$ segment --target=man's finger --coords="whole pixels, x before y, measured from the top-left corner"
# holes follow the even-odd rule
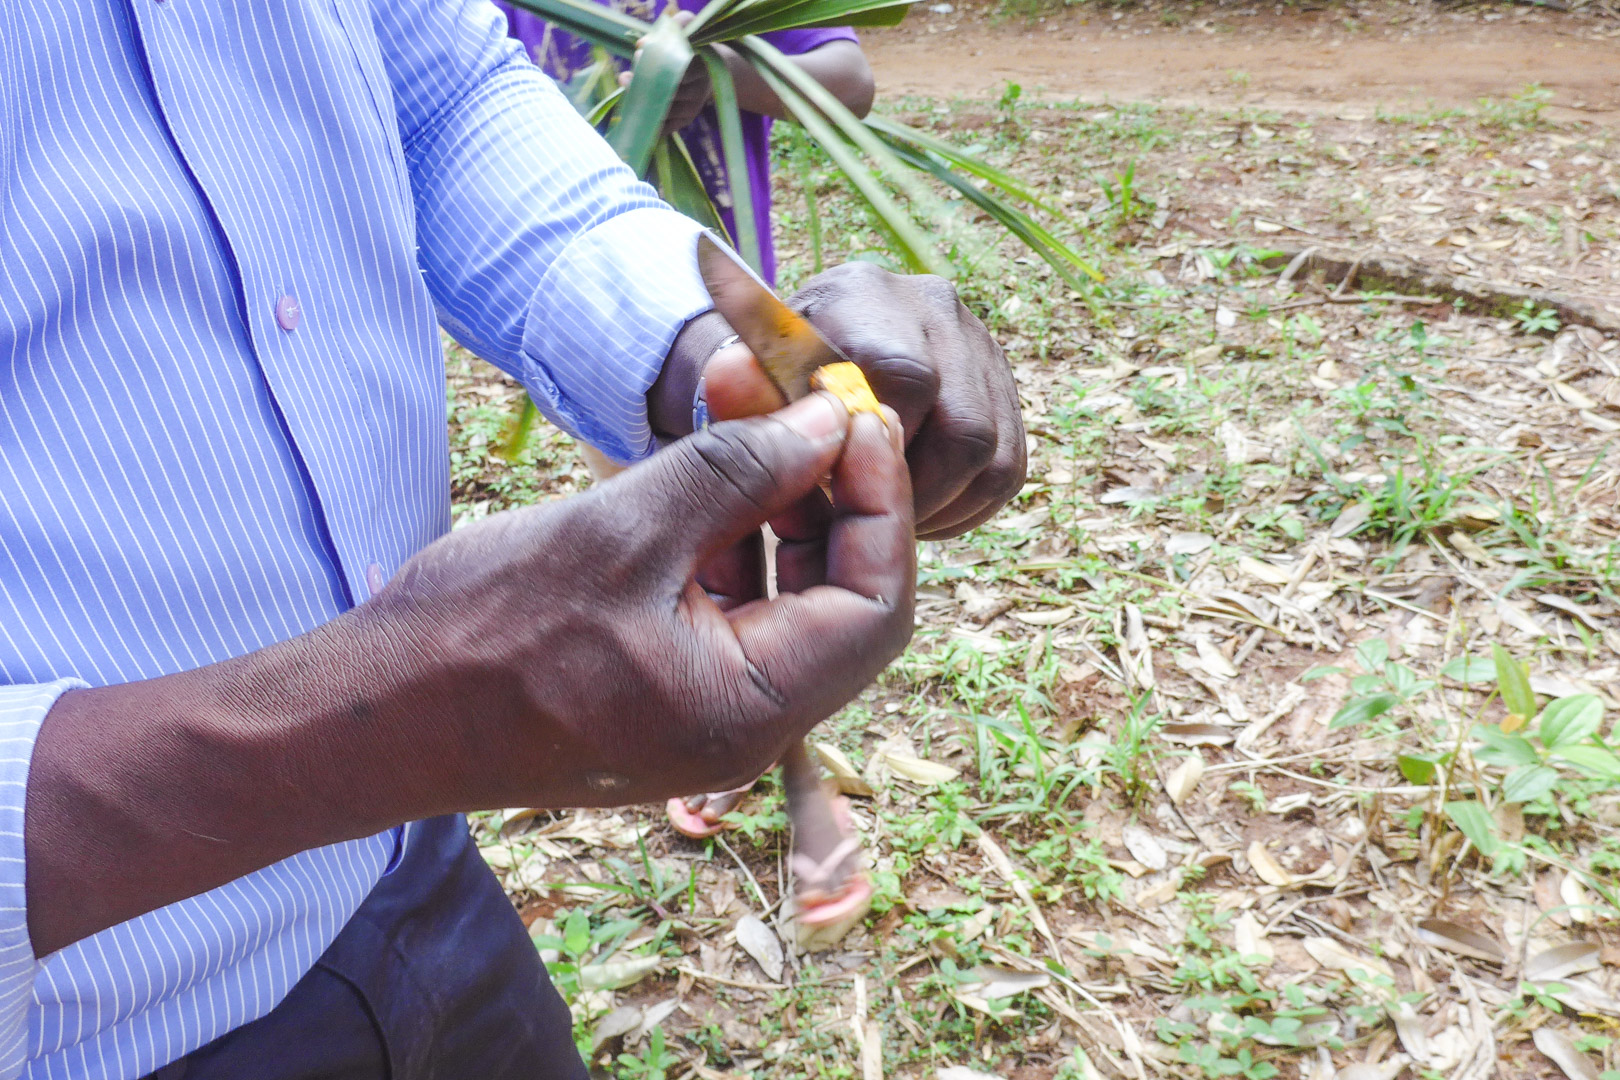
[[[766,596],[766,563],[763,534],[756,530],[709,559],[697,573],[697,582],[722,611],[729,611]]]
[[[919,495],[917,517],[926,529],[934,516],[954,502],[995,459],[999,442],[998,425],[989,393],[975,394],[960,389],[939,399],[923,428],[911,443],[908,454],[914,466],[913,480]]]
[[[746,345],[736,344],[720,350],[708,362],[703,371],[705,395],[710,416],[715,421],[735,419],[772,412],[784,406],[786,402],[780,391],[770,379]]]
[[[692,571],[809,493],[836,462],[849,430],[849,416],[837,399],[828,394],[816,394],[768,416],[719,423],[680,441],[627,472],[616,483],[618,492],[641,512],[647,535],[658,538],[668,552]]]
[[[909,478],[898,440],[877,417],[862,413],[853,419],[847,444],[833,474],[835,518],[827,540],[826,584],[796,591],[796,583],[778,578],[782,593],[772,602],[750,605],[733,616],[733,624],[746,656],[775,699],[790,704],[793,716],[808,722],[819,721],[864,686],[901,650],[911,635],[916,573]]]
[[[778,553],[777,582],[779,593],[802,592],[822,582],[873,598],[892,597],[898,588],[904,592],[915,577],[912,504],[909,476],[897,433],[877,417],[863,412],[853,419],[847,444],[831,478],[833,495],[832,520],[826,531],[824,560],[788,560]]]

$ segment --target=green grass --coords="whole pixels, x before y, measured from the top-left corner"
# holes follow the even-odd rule
[[[1031,436],[1030,481],[1002,515],[968,536],[920,551],[923,621],[909,650],[861,699],[815,733],[863,770],[894,740],[958,773],[934,787],[889,780],[857,804],[879,897],[853,952],[808,957],[775,988],[726,938],[741,913],[775,902],[788,833],[780,787],[768,780],[742,808],[724,846],[674,841],[652,807],[626,814],[642,839],[629,847],[516,833],[503,863],[548,858],[543,887],[513,890],[540,909],[583,1048],[609,1009],[685,996],[658,1038],[610,1039],[593,1053],[605,1073],[638,1080],[708,1069],[753,1077],[856,1078],[862,1067],[850,1026],[858,974],[888,1077],[925,1078],[947,1065],[1046,1079],[1134,1072],[1110,1024],[1129,1025],[1149,1073],[1191,1078],[1308,1076],[1322,1053],[1341,1066],[1389,1035],[1389,1011],[1407,1004],[1428,1022],[1446,995],[1415,989],[1399,933],[1367,896],[1380,888],[1409,908],[1499,927],[1545,873],[1573,871],[1599,912],[1599,924],[1558,934],[1609,933],[1620,872],[1615,781],[1600,773],[1614,710],[1564,758],[1542,692],[1524,746],[1504,743],[1505,697],[1492,645],[1546,679],[1600,679],[1620,666],[1620,561],[1613,453],[1592,433],[1545,422],[1546,394],[1477,354],[1509,349],[1514,370],[1533,370],[1555,333],[1539,305],[1494,321],[1388,304],[1299,304],[1322,293],[1308,282],[1280,293],[1267,237],[1247,232],[1254,217],[1348,230],[1392,213],[1389,196],[1363,179],[1380,168],[1490,176],[1486,158],[1553,131],[1534,92],[1474,115],[1387,116],[1352,133],[1328,120],[1088,105],[1050,107],[1009,91],[1000,101],[892,104],[911,123],[948,132],[1066,209],[1057,232],[1107,273],[1088,303],[1011,244],[961,260],[957,285],[1016,365]],[[567,439],[541,428],[517,464],[493,456],[512,392],[452,360],[451,417],[458,517],[571,493],[584,484]],[[784,289],[799,287],[822,260],[884,259],[882,232],[837,184],[825,157],[783,138],[776,193]],[[1530,1028],[1551,1023],[1596,1048],[1604,1030],[1498,968],[1474,965],[1508,1069],[1527,1075]],[[1539,206],[1498,202],[1468,220],[1549,260],[1560,239]],[[1253,841],[1303,875],[1333,856],[1351,860],[1344,883],[1265,886],[1248,862]],[[1189,743],[1186,729],[1259,722],[1289,687],[1302,692],[1252,748]],[[1049,974],[1047,991],[982,1002],[967,991],[989,966]],[[585,991],[582,971],[654,956],[659,970],[618,991]],[[1024,901],[983,854],[986,838],[1004,851],[1062,947],[1057,957]],[[1348,970],[1294,966],[1309,939],[1333,939],[1366,963]],[[1190,802],[1171,806],[1166,779],[1196,751],[1208,769]],[[1127,826],[1165,840],[1165,868],[1148,869],[1122,841]],[[1271,927],[1272,958],[1239,949],[1240,918]],[[675,974],[729,953],[734,986]],[[1211,642],[1232,662],[1255,630],[1261,637],[1230,679],[1209,674]],[[1238,206],[1224,169],[1263,189],[1271,207]],[[1595,613],[1596,629],[1536,599],[1549,595]],[[1308,551],[1316,561],[1292,598],[1279,596]],[[1430,950],[1432,981],[1444,987],[1455,958]],[[1613,151],[1585,131],[1567,153]],[[1587,218],[1597,244],[1615,244],[1615,227]],[[1537,635],[1515,628],[1498,603],[1516,605]],[[977,613],[1008,609],[984,630]],[[498,817],[478,823],[492,844]]]

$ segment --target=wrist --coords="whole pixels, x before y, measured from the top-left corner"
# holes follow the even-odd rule
[[[649,420],[653,431],[660,439],[670,440],[690,434],[694,429],[694,409],[704,369],[715,353],[735,337],[731,327],[719,313],[711,310],[688,321],[678,334],[667,355],[662,370],[647,395]]]

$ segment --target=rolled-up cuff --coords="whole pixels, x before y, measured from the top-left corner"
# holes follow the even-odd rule
[[[645,457],[654,449],[645,398],[684,323],[713,306],[696,267],[696,238],[702,228],[689,218],[667,208],[639,208],[607,219],[574,239],[549,268],[534,297],[524,328],[522,379],[543,412],[623,465]]]
[[[28,777],[35,741],[44,718],[63,692],[87,685],[78,680],[65,679],[49,683],[0,686],[0,1079],[18,1076],[24,1067],[27,1045],[27,1017],[38,964],[29,935],[26,884],[25,814]]]

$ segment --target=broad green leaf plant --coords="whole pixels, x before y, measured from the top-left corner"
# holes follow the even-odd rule
[[[928,176],[956,192],[1020,239],[1077,291],[1100,279],[1098,272],[1019,204],[1055,218],[1058,212],[1010,174],[940,138],[878,116],[859,121],[836,97],[758,35],[808,27],[893,25],[901,20],[913,0],[714,0],[683,27],[668,13],[651,24],[588,0],[515,0],[515,4],[598,48],[605,57],[634,58],[629,85],[620,91],[607,62],[588,69],[568,85],[573,101],[594,123],[605,124],[608,141],[631,167],[648,178],[677,209],[716,228],[720,222],[678,134],[660,134],[675,91],[694,58],[708,67],[733,197],[736,248],[756,269],[759,265],[759,234],[770,223],[755,221],[735,87],[717,45],[725,45],[745,59],[775,92],[795,121],[847,179],[893,242],[893,254],[910,269],[950,276],[952,268],[939,254],[943,233],[955,228],[934,189],[920,181]]]
[[[1498,873],[1519,874],[1529,859],[1574,872],[1613,910],[1620,911],[1620,896],[1588,868],[1571,866],[1552,845],[1536,835],[1504,836],[1498,812],[1508,806],[1556,820],[1556,802],[1620,788],[1620,755],[1607,739],[1604,698],[1592,693],[1575,693],[1541,703],[1532,687],[1528,668],[1500,645],[1492,645],[1491,656],[1462,656],[1451,661],[1438,672],[1445,680],[1490,690],[1472,721],[1430,732],[1404,708],[1441,685],[1437,679],[1423,678],[1406,665],[1390,659],[1386,641],[1372,638],[1356,647],[1356,661],[1362,672],[1350,678],[1351,699],[1330,720],[1330,728],[1366,727],[1373,736],[1402,738],[1395,762],[1406,781],[1435,790],[1437,811]],[[1492,699],[1499,699],[1507,712],[1500,722],[1485,722],[1480,715]],[[1352,672],[1340,667],[1322,667],[1306,673],[1304,679]]]
[[[890,254],[910,270],[952,277],[954,269],[941,250],[983,251],[996,237],[971,234],[930,181],[956,193],[1043,259],[1069,287],[1085,294],[1102,275],[1034,215],[1061,221],[1061,214],[1009,173],[939,137],[875,115],[862,121],[794,62],[758,35],[811,27],[896,25],[913,0],[714,0],[682,27],[668,12],[652,24],[589,0],[513,0],[514,4],[593,45],[600,59],[564,86],[575,106],[602,131],[617,153],[677,209],[719,233],[727,233],[679,134],[663,135],[664,122],[682,76],[694,59],[708,67],[732,197],[736,250],[757,270],[760,266],[760,234],[770,223],[755,220],[753,194],[744,155],[741,115],[733,81],[717,45],[725,45],[745,59],[777,94],[808,140],[825,152],[890,240]],[[528,402],[506,450],[510,460],[520,448],[535,415]],[[620,88],[612,58],[633,60],[629,85]],[[812,248],[820,253],[820,236],[812,236]]]

